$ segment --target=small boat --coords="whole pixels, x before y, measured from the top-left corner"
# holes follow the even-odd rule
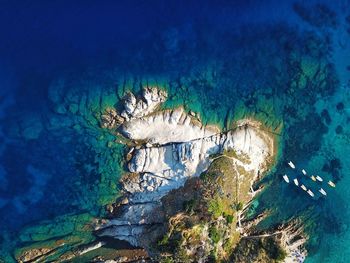
[[[299,183],[297,179],[296,178],[293,180],[296,186],[299,186]]]
[[[305,176],[307,174],[305,170],[303,169],[302,168],[302,172]]]
[[[288,176],[286,175],[284,175],[283,178],[287,184],[288,183],[290,182]]]
[[[310,190],[308,190],[307,193],[312,197],[314,197],[314,193]]]
[[[316,176],[316,179],[321,182],[324,180],[319,176]]]
[[[336,186],[333,182],[329,180],[328,183],[331,187],[335,187]]]
[[[327,194],[323,188],[320,188],[319,191],[322,195],[326,196]]]
[[[301,188],[305,191],[307,191],[307,189],[305,185],[301,185]]]
[[[292,169],[295,169],[295,166],[293,162],[289,161],[288,164]]]
[[[316,177],[313,175],[312,174],[311,179],[314,181],[316,181]]]

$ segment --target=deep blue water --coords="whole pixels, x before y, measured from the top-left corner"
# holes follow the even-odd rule
[[[319,109],[327,108],[333,120],[332,124],[319,127],[309,127],[310,138],[299,138],[313,145],[333,141],[335,127],[342,122],[344,131],[342,136],[348,136],[347,128],[349,120],[348,112],[339,115],[333,105],[344,99],[345,109],[349,107],[347,99],[349,78],[346,68],[349,63],[346,46],[350,45],[344,17],[350,14],[350,3],[346,1],[335,1],[329,6],[339,17],[346,30],[305,22],[295,10],[294,1],[206,1],[7,1],[0,1],[0,226],[2,247],[6,250],[11,237],[25,225],[64,214],[87,212],[97,216],[104,209],[95,204],[102,198],[115,194],[117,190],[103,194],[96,185],[100,178],[99,162],[104,158],[99,141],[100,132],[93,123],[83,128],[82,118],[62,117],[57,111],[50,88],[62,78],[66,79],[64,89],[68,95],[62,99],[74,101],[76,97],[113,87],[120,77],[129,74],[138,77],[143,76],[179,78],[190,70],[199,71],[208,63],[218,63],[221,67],[234,68],[240,74],[223,70],[222,79],[237,83],[242,96],[260,86],[264,88],[274,84],[272,67],[265,66],[269,58],[279,58],[305,44],[297,42],[314,29],[316,35],[328,36],[334,43],[327,58],[335,67],[339,82],[336,88],[344,87],[325,105],[320,105]],[[316,203],[318,212],[342,209],[345,218],[329,215],[327,225],[339,224],[338,229],[320,227],[328,241],[321,242],[322,252],[314,248],[309,262],[320,262],[321,257],[330,262],[345,262],[350,250],[345,249],[349,241],[350,210],[346,201],[349,194],[345,187],[348,180],[347,155],[350,151],[342,144],[331,150],[334,159],[339,158],[342,162],[342,170],[333,176],[339,177],[339,188],[330,201]],[[219,117],[225,117],[232,98],[236,96],[223,83],[211,89],[193,86],[192,94],[206,94],[200,101],[202,110],[214,115],[215,111],[220,112]],[[291,216],[283,211],[283,201],[289,204],[293,213],[316,205],[296,192],[278,185],[280,193],[279,198],[262,197],[261,204],[275,201],[271,206],[282,207],[276,218],[284,218]],[[311,150],[304,161],[298,154],[299,163],[311,168],[322,167],[324,159],[311,162],[312,156],[324,155],[321,149]],[[276,59],[276,67],[287,70],[288,61],[281,62]],[[121,172],[117,170],[109,173],[116,177],[107,177],[112,181],[117,181]],[[319,44],[304,52],[325,51]],[[59,128],[58,123],[47,125],[55,120],[70,129]],[[291,150],[285,154],[292,158],[297,154]],[[121,156],[122,150],[118,149],[112,153]],[[237,57],[241,58],[241,64],[234,65]],[[284,92],[282,86],[273,92]],[[325,250],[338,252],[323,254]],[[291,38],[283,42],[286,34]],[[326,139],[316,136],[322,133]],[[339,48],[340,43],[346,48]],[[297,132],[291,128],[290,133]],[[236,35],[242,38],[231,37]]]

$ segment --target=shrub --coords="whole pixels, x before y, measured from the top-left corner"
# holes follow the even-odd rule
[[[222,202],[219,201],[221,200],[214,199],[209,202],[208,210],[213,216],[213,217],[217,218],[223,214],[224,208]]]
[[[193,212],[194,206],[195,208],[195,203],[196,203],[195,199],[191,199],[191,200],[184,201],[183,204],[183,209],[188,213]]]
[[[239,211],[243,209],[243,203],[242,202],[238,202],[236,205],[236,210]]]
[[[225,217],[228,224],[231,224],[233,221],[233,217],[234,219],[233,215],[226,215]]]
[[[217,228],[215,227],[211,227],[209,230],[209,236],[211,239],[215,244],[219,242],[221,237],[219,232]]]
[[[287,254],[285,250],[280,247],[278,247],[277,252],[276,260],[278,261],[282,261],[281,262],[286,258]]]

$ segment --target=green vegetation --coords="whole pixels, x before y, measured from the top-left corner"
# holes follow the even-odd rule
[[[238,160],[242,162],[242,163],[249,164],[251,163],[251,161],[248,155],[244,153],[237,153],[235,149],[231,148],[233,149],[224,150],[223,153],[223,155],[226,156],[237,159]]]
[[[168,257],[160,259],[160,263],[175,263],[174,259],[171,257]]]
[[[221,234],[217,228],[215,227],[210,227],[209,230],[209,236],[211,239],[215,244],[219,242],[221,238]]]
[[[208,208],[208,212],[211,213],[214,218],[218,218],[219,216],[223,215],[223,214],[225,210],[223,203],[219,198],[215,198],[215,199],[209,201]]]
[[[168,232],[158,243],[160,250],[175,255],[174,260],[178,262],[188,262],[184,253],[191,253],[183,248],[187,247],[194,251],[205,243],[210,244],[208,253],[208,257],[212,257],[212,262],[216,262],[226,260],[240,239],[240,233],[236,231],[236,212],[241,210],[245,202],[248,201],[251,174],[245,171],[243,167],[238,167],[232,158],[234,151],[229,151],[230,157],[223,155],[216,155],[207,171],[201,174],[198,183],[193,182],[192,185],[199,185],[200,188],[196,191],[190,190],[187,192],[185,188],[173,192],[174,197],[169,197],[172,201],[175,196],[177,201],[181,196],[186,196],[182,202],[182,213],[178,214],[170,215],[169,219]],[[191,257],[189,262],[195,262],[196,255],[186,255]],[[239,176],[239,170],[243,175],[243,177]],[[242,156],[236,156],[242,159]]]
[[[226,221],[228,224],[232,224],[234,219],[234,216],[230,214],[226,215],[225,216]]]
[[[278,262],[280,262],[284,260],[287,255],[286,251],[272,238],[266,238],[261,240],[260,241],[260,247],[265,250],[265,252],[270,258],[275,260]]]
[[[238,202],[235,206],[236,210],[238,211],[242,210],[244,205],[243,204],[242,202]]]
[[[204,181],[208,181],[214,178],[215,176],[215,174],[208,172],[202,172],[200,175],[200,179]]]
[[[283,248],[279,247],[277,253],[277,255],[276,260],[280,262],[281,262],[286,258],[287,254],[287,253]]]
[[[191,214],[192,212],[193,214],[193,210],[195,207],[196,201],[195,199],[191,199],[191,200],[186,201],[183,203],[183,207],[184,211]]]
[[[170,235],[166,234],[156,243],[160,246],[164,246],[168,244],[169,242],[169,236]]]

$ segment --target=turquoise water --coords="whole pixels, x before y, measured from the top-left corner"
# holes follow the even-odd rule
[[[103,217],[106,205],[118,198],[118,180],[123,172],[125,147],[117,143],[115,134],[99,129],[99,117],[107,106],[117,106],[126,90],[140,91],[142,85],[155,84],[169,91],[169,99],[163,108],[182,106],[200,113],[204,122],[218,125],[223,129],[228,128],[233,120],[246,116],[254,116],[273,128],[283,125],[280,141],[279,161],[274,170],[264,181],[268,185],[257,201],[256,210],[270,209],[274,212],[260,227],[265,227],[302,215],[310,239],[308,244],[309,256],[306,262],[348,262],[350,238],[349,178],[350,150],[350,89],[349,85],[350,41],[350,2],[338,1],[325,5],[269,1],[263,4],[256,1],[241,3],[205,3],[199,8],[196,2],[166,4],[155,1],[150,4],[135,2],[117,4],[112,2],[101,4],[90,0],[87,5],[63,3],[29,4],[21,8],[15,3],[3,3],[1,29],[7,37],[1,44],[0,80],[2,88],[0,92],[0,231],[1,255],[10,263],[14,249],[37,242],[75,235],[83,243],[95,238],[70,223],[74,220],[84,225],[91,217]],[[285,163],[291,159],[297,166],[337,183],[336,189],[327,189],[328,197],[312,199],[298,189],[286,185],[280,177],[285,173],[296,176],[306,184],[313,185],[299,174],[290,170]],[[17,20],[8,14],[19,11],[21,16]],[[22,32],[20,38],[12,32]]]

